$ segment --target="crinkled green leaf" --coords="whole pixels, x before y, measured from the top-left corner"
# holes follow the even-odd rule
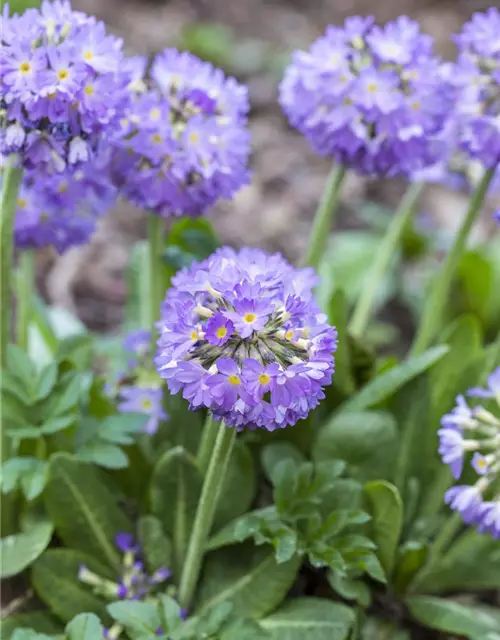
[[[141,546],[146,562],[149,571],[152,573],[162,567],[172,567],[172,542],[164,531],[161,521],[157,517],[150,515],[146,515],[139,519],[137,528],[138,540]]]
[[[277,640],[327,640],[346,640],[355,621],[355,616],[353,610],[342,604],[332,602],[326,599],[307,597],[302,597],[286,603],[275,612],[260,621],[261,626],[271,633],[271,638]]]
[[[433,629],[474,639],[481,634],[486,634],[491,631],[498,631],[500,622],[499,617],[475,606],[470,606],[454,601],[428,596],[415,596],[406,598],[405,602],[412,616],[418,621]]]
[[[394,418],[388,413],[374,412],[345,413],[334,416],[319,432],[313,448],[313,458],[318,461],[324,461],[337,459],[346,461],[350,477],[364,481],[381,478],[389,477],[397,455],[398,445],[398,435],[397,428]]]
[[[51,612],[66,623],[81,613],[95,613],[107,626],[110,621],[103,599],[94,594],[91,587],[78,580],[78,573],[81,565],[87,566],[89,570],[106,579],[116,580],[118,576],[92,556],[76,550],[60,548],[47,550],[34,564],[32,570],[32,583],[38,596],[50,608]]]
[[[91,554],[111,567],[119,567],[121,562],[119,554],[114,545],[114,540],[117,533],[123,531],[131,531],[132,527],[128,519],[116,504],[116,498],[106,484],[106,478],[97,468],[77,460],[66,454],[59,453],[52,457],[49,468],[49,481],[45,493],[47,510],[54,524],[59,537],[69,546]]]
[[[282,602],[295,580],[301,561],[296,557],[285,563],[277,564],[273,552],[266,547],[256,547],[250,542],[218,550],[207,555],[199,587],[196,611],[204,611],[219,603],[227,601],[233,604],[233,614],[258,619],[273,610]]]

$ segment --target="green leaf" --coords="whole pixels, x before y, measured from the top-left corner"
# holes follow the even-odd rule
[[[31,629],[16,629],[11,639],[12,640],[51,640],[54,638],[45,634],[41,634]]]
[[[62,628],[59,622],[51,617],[49,613],[42,611],[31,611],[31,612],[15,614],[1,620],[0,627],[0,638],[11,638],[15,630],[21,628],[30,628],[40,633],[53,634],[58,634],[62,632]]]
[[[387,576],[391,575],[394,565],[397,549],[403,526],[403,504],[399,493],[396,487],[386,481],[374,481],[365,485],[365,493],[369,506],[369,510],[372,516],[371,526],[372,538],[378,547],[377,555]]]
[[[393,581],[398,592],[403,593],[406,588],[416,574],[424,565],[427,559],[429,546],[417,541],[408,541],[400,550],[400,556],[397,563],[395,575]]]
[[[36,379],[36,371],[33,363],[26,352],[15,344],[9,344],[7,351],[7,370],[22,382],[24,387],[28,390],[34,390],[34,386]]]
[[[184,626],[184,622],[182,618],[182,610],[178,602],[174,598],[163,594],[159,596],[159,611],[161,619],[161,625],[164,630],[172,631],[181,625]]]
[[[95,614],[89,613],[83,613],[76,616],[67,626],[65,630],[69,640],[99,640],[104,637],[104,629],[99,619]]]
[[[108,605],[107,609],[109,613],[115,621],[122,625],[128,630],[138,633],[148,634],[147,637],[156,637],[156,631],[161,624],[161,618],[156,603],[150,602],[143,602],[127,600],[128,601],[116,602]]]
[[[170,567],[172,562],[172,542],[164,532],[161,521],[153,515],[148,515],[140,518],[138,522],[138,540],[141,546],[146,562],[148,570],[152,573],[163,567]]]
[[[182,566],[194,520],[199,497],[201,493],[202,479],[195,461],[182,447],[176,447],[162,456],[155,466],[152,476],[150,490],[150,500],[152,511],[162,522],[165,532],[172,537],[174,548],[174,572],[178,572]]]
[[[256,547],[251,542],[214,551],[207,556],[199,588],[196,610],[202,612],[224,601],[233,603],[233,614],[258,619],[273,610],[280,604],[295,581],[300,565],[300,560],[296,557],[283,564],[277,564],[274,558],[274,553],[265,547]]]
[[[9,493],[19,486],[22,490],[25,496],[28,501],[32,500],[39,496],[45,487],[47,474],[47,462],[33,457],[16,457],[8,460],[3,464],[2,471],[2,475],[0,480],[2,493]]]
[[[94,463],[99,466],[110,469],[122,469],[128,467],[128,458],[121,448],[112,444],[99,441],[87,443],[77,450],[77,457],[85,462]]]
[[[76,460],[65,454],[59,453],[52,457],[49,468],[49,480],[46,490],[46,506],[58,534],[66,545],[93,555],[100,561],[118,569],[122,562],[114,544],[115,535],[121,531],[131,531],[131,524],[116,504],[116,498],[106,484],[105,477],[94,467]]]
[[[346,640],[355,620],[354,612],[347,606],[324,599],[309,597],[304,597],[287,602],[274,613],[260,621],[261,626],[271,633],[271,638],[278,640],[336,640]]]
[[[261,459],[263,468],[267,478],[272,481],[273,474],[278,464],[284,460],[291,459],[297,466],[306,461],[306,458],[302,452],[296,446],[289,442],[285,441],[281,442],[272,443],[264,447],[261,453]]]
[[[460,536],[447,554],[425,573],[425,578],[419,584],[419,588],[428,593],[439,593],[445,591],[475,591],[491,589],[496,589],[500,583],[500,552],[498,548],[498,542],[485,535],[470,530]]]
[[[337,289],[330,300],[327,311],[330,324],[336,327],[340,337],[335,354],[335,383],[344,394],[349,395],[353,393],[355,389],[355,383],[352,372],[350,346],[348,336],[348,303],[346,295],[341,289]]]
[[[36,385],[36,393],[35,400],[37,401],[45,399],[53,389],[56,383],[58,375],[58,366],[54,363],[50,363],[39,372]]]
[[[364,621],[361,629],[360,640],[412,640],[409,632],[399,627],[396,622],[389,620],[383,620],[375,618],[369,618]]]
[[[146,423],[149,417],[144,414],[138,413],[119,413],[121,414],[112,415],[104,419],[99,426],[99,437],[110,442],[118,444],[130,444],[135,441],[129,435],[143,432]]]
[[[237,517],[248,511],[254,499],[256,491],[256,473],[253,458],[249,449],[243,442],[236,441],[231,456],[219,499],[214,519],[213,530],[216,530]]]
[[[62,431],[66,429],[75,423],[77,418],[76,415],[69,415],[51,419],[43,423],[40,429],[40,432],[45,435],[50,435]]]
[[[39,520],[41,521],[31,523],[26,531],[2,538],[0,542],[1,568],[0,578],[4,579],[18,574],[33,563],[44,551],[47,547],[52,537],[53,529],[52,523],[47,520]]]
[[[337,592],[343,599],[355,601],[363,608],[368,608],[371,603],[371,595],[370,588],[363,581],[348,577],[336,571],[329,571],[328,576],[328,581],[333,590]]]
[[[499,630],[499,619],[475,606],[468,606],[454,601],[428,596],[415,596],[406,599],[405,602],[412,616],[418,621],[433,629],[466,637],[472,640],[478,635]]]
[[[390,477],[397,453],[398,447],[398,438],[397,427],[393,417],[389,413],[375,412],[346,413],[334,416],[320,431],[313,447],[313,459],[320,461],[325,461],[334,459],[347,461],[349,476],[364,481],[379,478]]]
[[[358,393],[340,407],[339,411],[344,413],[351,412],[359,412],[379,404],[393,395],[398,390],[408,382],[427,370],[439,361],[450,349],[445,345],[441,345],[430,349],[421,355],[410,359],[392,368],[376,377],[370,382]]]
[[[37,594],[56,616],[65,622],[69,621],[79,614],[84,613],[94,613],[107,625],[110,621],[103,599],[94,595],[91,588],[78,580],[78,573],[80,565],[85,565],[94,573],[105,578],[113,579],[113,575],[108,568],[99,563],[93,557],[79,551],[67,549],[49,549],[36,562],[32,569],[32,582]]]

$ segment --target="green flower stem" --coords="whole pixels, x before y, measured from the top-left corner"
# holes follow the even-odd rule
[[[189,608],[191,603],[198,580],[207,539],[211,529],[216,508],[236,435],[236,429],[227,427],[222,420],[219,424],[218,432],[208,468],[205,477],[201,495],[198,505],[185,562],[181,576],[179,591],[179,602],[182,608]]]
[[[202,474],[205,475],[209,465],[210,459],[217,437],[219,427],[218,423],[214,421],[211,413],[208,413],[203,429],[200,445],[197,454],[197,464]]]
[[[164,221],[162,217],[155,214],[150,214],[148,221],[149,263],[149,283],[150,287],[149,296],[150,301],[149,314],[149,327],[153,335],[153,345],[156,345],[156,333],[155,324],[159,318],[161,303],[165,293],[164,280],[163,276],[164,270],[162,259],[164,236]]]
[[[335,165],[331,171],[323,193],[321,201],[316,211],[312,229],[306,253],[301,262],[302,266],[311,266],[317,270],[326,248],[330,229],[336,213],[338,206],[340,190],[346,174],[346,168],[340,165]]]
[[[444,308],[447,303],[450,289],[455,272],[457,266],[466,246],[467,240],[474,223],[479,215],[492,179],[494,174],[494,170],[489,170],[485,174],[476,189],[471,199],[467,213],[439,274],[433,282],[430,293],[427,298],[418,332],[411,350],[411,355],[415,356],[421,354],[430,346],[440,327]]]
[[[34,301],[33,296],[34,291],[35,269],[35,253],[31,250],[24,250],[20,253],[19,260],[18,289],[17,292],[17,343],[23,350],[28,351],[29,328]]]
[[[423,184],[412,184],[408,189],[398,209],[394,215],[376,254],[372,265],[365,278],[362,290],[355,307],[351,321],[350,332],[356,337],[361,337],[365,331],[370,320],[375,300],[382,282],[407,225],[414,213],[419,196],[423,188]]]
[[[11,156],[4,166],[0,218],[0,288],[1,326],[0,363],[3,368],[5,365],[7,346],[11,339],[12,290],[13,244],[13,228],[19,189],[22,178],[22,169],[15,167],[15,157]]]

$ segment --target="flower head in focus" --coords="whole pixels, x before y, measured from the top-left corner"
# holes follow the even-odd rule
[[[53,174],[42,174],[39,169],[25,171],[17,203],[17,208],[14,226],[14,241],[17,248],[30,249],[52,246],[61,254],[73,247],[87,243],[94,232],[99,219],[108,213],[116,199],[116,190],[110,182],[107,161],[102,154],[80,168]]]
[[[73,11],[69,2],[44,0],[40,9],[28,9],[21,15],[9,16],[7,5],[2,16],[0,26],[0,82],[1,92],[0,115],[0,152],[4,155],[20,152],[24,166],[53,172],[80,165],[94,156],[99,142],[108,131],[117,125],[127,97],[124,87],[128,84],[128,75],[121,66],[123,58],[121,40],[107,33],[103,23],[81,12]]]
[[[153,61],[149,80],[139,79],[140,64],[136,63],[134,80],[129,86],[132,99],[127,115],[121,120],[121,132],[115,139],[114,178],[124,196],[139,206],[163,216],[186,215],[200,215],[220,198],[231,198],[240,187],[248,182],[249,134],[247,130],[248,99],[247,90],[232,78],[225,77],[222,71],[188,53],[167,49]]]
[[[491,7],[486,13],[475,13],[471,20],[465,24],[461,32],[455,39],[459,52],[456,63],[449,65],[449,78],[457,93],[456,105],[454,109],[454,116],[459,132],[459,142],[460,148],[487,168],[494,168],[500,163],[500,47],[498,35],[500,31],[500,10]]]
[[[491,412],[481,405],[471,408],[463,396],[458,396],[456,407],[442,418],[442,426],[438,433],[440,439],[439,452],[444,462],[449,465],[456,480],[462,476],[464,464],[468,460],[478,480],[472,485],[462,484],[450,488],[445,496],[445,500],[452,508],[460,513],[466,523],[476,525],[479,531],[500,539],[500,411]],[[471,388],[467,395],[493,401],[500,410],[500,366],[488,377],[487,388]]]
[[[270,255],[255,249],[243,249],[238,252],[226,247],[218,250],[206,260],[181,271],[175,277],[163,305],[159,327],[160,334],[156,362],[159,374],[166,379],[171,393],[181,392],[193,410],[203,406],[211,410],[216,420],[224,419],[228,426],[273,429],[295,424],[324,398],[323,387],[331,383],[337,339],[337,331],[329,325],[313,300],[312,289],[317,281],[312,269],[295,269],[278,254]]]
[[[316,40],[308,51],[296,51],[280,86],[280,103],[291,124],[305,136],[317,153],[332,157],[338,162],[363,174],[378,176],[409,175],[438,161],[446,146],[440,135],[447,122],[453,95],[439,73],[441,62],[432,54],[432,38],[421,33],[418,24],[403,16],[383,27],[375,26],[373,18],[348,17],[343,27],[330,26],[322,37]]]

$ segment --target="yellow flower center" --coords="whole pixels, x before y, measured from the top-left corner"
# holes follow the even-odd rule
[[[195,342],[198,340],[198,335],[197,331],[193,330],[191,334],[191,340]]]
[[[228,379],[230,384],[236,386],[240,385],[241,383],[240,379],[237,375],[233,374],[234,375],[230,375]]]
[[[476,463],[479,469],[485,471],[483,470],[487,469],[488,465],[487,461],[483,458],[481,458],[477,460],[477,463]]]
[[[156,108],[151,109],[150,114],[150,119],[154,121],[156,121],[160,119],[161,113],[159,108],[155,107]]]
[[[94,94],[95,90],[93,85],[90,84],[85,86],[84,92],[87,96],[91,96]]]
[[[141,406],[143,410],[148,411],[152,409],[153,405],[152,401],[148,398],[145,398],[141,400]]]
[[[271,377],[267,374],[264,373],[259,375],[259,382],[263,385],[265,385],[269,383],[271,378],[269,378]]]
[[[31,65],[29,62],[25,61],[20,64],[19,68],[22,73],[29,73],[31,70]]]
[[[61,81],[62,81],[66,80],[69,76],[69,70],[67,69],[61,69],[57,74],[58,79]]]
[[[154,134],[153,133],[152,140],[155,144],[159,144],[163,141],[162,136],[158,133]]]
[[[83,57],[86,61],[90,61],[93,60],[94,56],[93,52],[91,51],[85,51],[83,55]]]
[[[26,199],[22,198],[18,198],[17,203],[18,208],[23,208],[27,207],[27,203]]]
[[[216,331],[216,336],[221,339],[226,337],[227,333],[227,331],[226,327],[219,327]]]
[[[65,193],[68,189],[68,184],[64,182],[59,185],[58,190],[59,193]]]
[[[293,336],[294,335],[293,330],[287,330],[285,334],[285,338],[288,340],[292,340]]]
[[[244,322],[250,324],[256,321],[256,315],[253,313],[246,313],[243,318]]]
[[[416,101],[411,104],[412,109],[417,111],[420,110],[420,103],[417,101]]]
[[[200,137],[198,132],[193,132],[189,134],[188,138],[190,143],[192,144],[196,144],[199,140]]]
[[[370,83],[367,88],[369,92],[373,93],[377,91],[378,90],[378,86],[374,83]]]

